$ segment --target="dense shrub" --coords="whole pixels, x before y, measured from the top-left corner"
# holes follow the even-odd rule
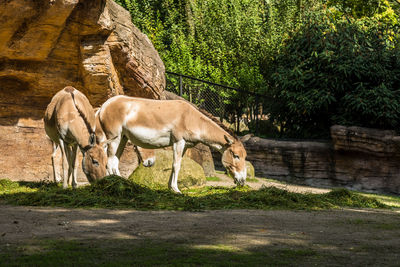
[[[273,99],[266,106],[272,117],[281,127],[281,132],[288,137],[328,137],[330,126],[334,124],[355,125],[368,127],[381,128],[400,129],[400,53],[398,44],[395,37],[396,28],[388,24],[384,24],[374,18],[366,18],[357,20],[346,17],[339,19],[333,17],[327,10],[311,13],[306,23],[287,39],[279,54],[274,59],[272,67],[274,71],[271,76],[271,87],[267,94]]]

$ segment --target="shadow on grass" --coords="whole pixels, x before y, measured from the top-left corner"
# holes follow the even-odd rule
[[[7,262],[7,266],[133,266],[171,266],[236,266],[240,265],[249,266],[267,266],[286,265],[296,263],[304,264],[313,263],[322,263],[322,256],[315,251],[308,248],[274,248],[270,246],[260,246],[245,252],[233,247],[225,245],[195,246],[188,244],[179,244],[146,240],[135,241],[131,240],[103,240],[103,245],[98,241],[41,240],[18,246],[13,246],[0,250],[0,267]]]
[[[35,189],[42,188],[58,187],[58,184],[54,182],[48,182],[44,181],[34,182],[24,181],[20,181],[18,182],[17,182],[19,186],[24,187]]]
[[[307,194],[295,193],[272,187],[267,187],[257,190],[253,190],[248,187],[235,188],[215,187],[206,187],[187,190],[181,196],[165,189],[154,189],[143,186],[118,176],[109,176],[91,185],[76,189],[64,189],[54,183],[12,182],[8,180],[0,180],[0,198],[9,204],[37,206],[85,207],[120,208],[132,208],[140,210],[180,210],[197,211],[211,209],[327,209],[342,207],[378,208],[389,208],[374,198],[368,197],[343,189],[337,189],[325,194]]]

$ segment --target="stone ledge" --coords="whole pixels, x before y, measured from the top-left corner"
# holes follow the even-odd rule
[[[320,141],[294,141],[266,139],[248,136],[242,139],[247,151],[249,161],[255,166],[256,175],[300,184],[329,187],[336,186],[371,192],[383,192],[400,194],[400,170],[398,145],[400,138],[394,131],[386,131],[357,127],[336,126],[331,127],[332,140]]]

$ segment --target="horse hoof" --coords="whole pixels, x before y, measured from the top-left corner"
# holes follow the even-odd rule
[[[182,192],[177,188],[171,188],[174,193],[178,194],[182,194]]]

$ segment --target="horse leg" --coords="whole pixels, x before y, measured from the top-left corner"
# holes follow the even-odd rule
[[[59,139],[59,142],[61,150],[62,163],[63,175],[63,187],[64,189],[68,188],[68,167],[67,156],[66,154],[64,141],[61,139]]]
[[[138,157],[138,164],[142,163],[144,167],[150,167],[154,165],[156,159],[155,158],[155,154],[154,150],[146,149],[139,147],[135,145],[134,148]]]
[[[67,145],[64,144],[65,153],[68,165],[68,171],[67,182],[67,186],[71,185],[72,183],[71,177],[73,172],[72,161],[72,148]]]
[[[116,154],[121,140],[121,137],[118,137],[116,138],[108,144],[107,153],[108,158],[107,167],[107,173],[108,175],[115,174],[120,176],[119,167],[118,168],[119,163],[119,159]]]
[[[51,158],[52,160],[53,174],[54,182],[57,183],[61,181],[61,177],[58,175],[57,174],[55,159],[56,159],[56,155],[58,147],[58,145],[54,142],[52,142],[53,150]]]
[[[71,149],[71,161],[72,179],[72,187],[75,188],[76,188],[78,184],[77,181],[77,150],[78,146],[76,143]]]
[[[123,134],[121,138],[116,152],[116,156],[118,159],[119,160],[123,153],[125,147],[128,141],[128,138],[124,135]]]
[[[178,193],[182,192],[179,190],[177,182],[178,182],[178,177],[181,165],[181,161],[185,150],[185,140],[181,140],[173,144],[173,162],[172,171],[169,183],[169,188],[171,188],[174,192]]]

